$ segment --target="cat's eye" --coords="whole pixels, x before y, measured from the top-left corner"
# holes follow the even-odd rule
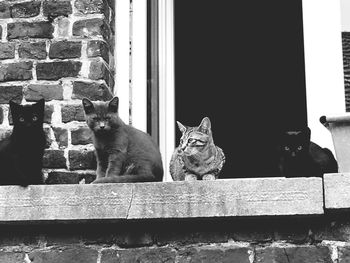
[[[288,146],[286,146],[283,148],[287,151],[289,151],[290,150]]]
[[[302,150],[303,147],[302,146],[298,146],[298,148],[297,148],[299,151]]]
[[[38,119],[38,117],[37,116],[33,116],[32,120],[35,121],[39,120]]]
[[[24,118],[22,117],[20,117],[19,120],[20,122],[24,122]]]

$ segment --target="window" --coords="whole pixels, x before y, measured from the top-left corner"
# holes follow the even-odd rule
[[[205,22],[209,27],[211,21],[221,18],[226,29],[230,28],[229,12],[224,13],[227,17],[213,16],[209,9],[203,9],[205,2],[201,1],[190,3],[182,1],[148,0],[147,5],[139,1],[133,0],[131,16],[125,17],[125,21],[132,22],[125,35],[132,36],[131,47],[132,58],[126,58],[119,70],[127,70],[125,65],[129,65],[131,69],[128,74],[129,78],[119,76],[120,83],[124,79],[123,85],[118,83],[118,75],[116,89],[118,94],[118,87],[123,87],[131,82],[131,90],[120,89],[120,92],[130,92],[125,96],[131,99],[131,112],[127,111],[129,106],[124,104],[124,115],[131,118],[132,124],[141,129],[150,131],[153,136],[158,139],[163,157],[163,162],[166,173],[165,181],[171,180],[168,171],[169,160],[178,141],[174,138],[178,128],[174,126],[177,115],[176,103],[179,86],[177,67],[181,67],[178,56],[177,46],[181,41],[181,33],[177,32],[176,23],[183,18],[178,12],[193,6],[188,22],[201,25],[199,18],[206,18]],[[330,133],[319,123],[318,119],[321,115],[345,111],[340,18],[340,5],[338,1],[325,0],[321,1],[313,0],[300,0],[296,8],[300,8],[300,16],[303,34],[301,34],[304,60],[300,62],[305,68],[304,80],[300,79],[300,83],[305,83],[304,98],[306,100],[307,116],[303,116],[312,130],[312,140],[325,147],[333,148]],[[255,26],[249,27],[248,21],[236,21],[242,34],[252,32]],[[282,7],[279,1],[266,1],[265,5],[273,8]],[[203,60],[192,62],[194,68],[197,63],[206,63],[205,56],[210,56],[213,50],[206,50]],[[228,114],[224,117],[234,126],[240,125],[230,118],[235,118],[234,114]],[[246,64],[252,75],[256,69],[252,60]],[[118,1],[123,8],[117,8],[118,12],[124,11],[130,7],[122,1]],[[210,41],[220,41],[220,35],[214,35],[210,37]],[[184,49],[192,46],[185,39],[182,43]],[[124,50],[129,49],[128,37],[124,41]],[[148,22],[148,41],[143,33]],[[146,55],[148,49],[148,76],[147,73],[147,62],[142,60]],[[290,80],[281,81],[281,87],[287,86]],[[281,22],[277,19],[270,21],[272,26]],[[152,94],[149,98],[153,103],[145,101],[146,94]],[[195,118],[189,125],[199,123],[200,119]],[[137,116],[148,122],[137,122]],[[256,10],[257,6],[249,5],[250,10]],[[117,54],[117,73],[118,65],[121,61]],[[231,145],[220,145],[225,150]],[[257,1],[257,5],[264,7],[264,4]],[[137,47],[144,51],[137,54]],[[209,11],[204,15],[200,15],[204,10]],[[281,12],[276,17],[284,18]],[[287,34],[276,30],[276,34]],[[303,98],[295,104],[301,105]],[[239,69],[231,75],[239,74]],[[148,91],[145,79],[148,78]],[[120,48],[116,52],[123,52]],[[291,84],[289,90],[294,89]],[[139,64],[135,61],[144,61]],[[148,109],[147,116],[147,105],[151,105]],[[215,120],[213,128],[215,133]],[[225,56],[223,51],[220,56]],[[283,100],[278,103],[283,105]],[[137,34],[142,35],[138,39]],[[244,43],[244,39],[238,39]],[[141,78],[140,82],[135,78]],[[300,99],[299,94],[295,97]],[[211,2],[210,4],[220,4]],[[239,4],[235,7],[239,9]],[[191,57],[188,57],[190,63]],[[147,49],[143,48],[148,45]],[[146,11],[148,15],[147,21]]]

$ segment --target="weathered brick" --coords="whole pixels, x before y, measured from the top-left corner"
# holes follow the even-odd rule
[[[51,124],[52,119],[52,115],[54,111],[54,109],[53,105],[45,105],[44,120],[45,123]]]
[[[102,101],[110,100],[113,96],[107,86],[103,83],[89,82],[75,81],[73,84],[73,91],[72,98],[75,99],[81,99],[85,97],[90,99],[91,100],[104,100]]]
[[[24,253],[18,252],[5,252],[1,251],[0,254],[0,262],[13,263],[23,262],[25,257]]]
[[[74,130],[71,131],[71,143],[74,145],[84,145],[92,143],[92,134],[91,130],[87,127],[79,127],[78,129]]]
[[[83,108],[81,104],[77,105],[63,105],[61,110],[62,118],[62,122],[66,123],[72,121],[85,121],[85,117]]]
[[[41,3],[40,1],[30,1],[32,2],[27,2],[15,4],[11,7],[11,17],[14,18],[25,18],[34,17],[38,15],[39,15],[40,11]]]
[[[102,57],[108,64],[109,60],[109,50],[107,45],[106,42],[98,40],[91,40],[93,41],[89,41],[87,45],[87,56],[91,58],[92,57]]]
[[[29,257],[32,262],[39,263],[60,263],[64,262],[75,263],[96,263],[97,261],[98,254],[97,250],[91,248],[79,247],[68,247],[66,248],[65,247],[54,250],[53,249],[44,251],[40,250],[31,252]]]
[[[0,103],[3,104],[8,104],[10,100],[12,100],[18,103],[19,103],[22,101],[23,97],[23,87],[21,86],[0,86]]]
[[[84,180],[86,185],[92,182],[96,178],[96,174],[94,173],[87,173],[67,172],[63,172],[53,171],[55,172],[50,172],[46,181],[44,182],[47,184],[79,184],[83,180]]]
[[[109,78],[110,74],[109,71],[108,66],[105,62],[101,61],[92,61],[90,65],[89,78],[89,79],[96,80],[102,79],[106,81],[106,83],[109,83]]]
[[[62,100],[63,98],[63,89],[62,85],[56,84],[58,85],[42,84],[30,84],[24,92],[24,96],[27,101],[37,101],[43,98],[47,101],[56,100]]]
[[[50,127],[46,127],[48,126],[44,127],[44,130],[46,138],[46,142],[45,149],[46,149],[50,148],[51,144],[52,144],[53,140],[51,136],[51,131]]]
[[[94,153],[92,150],[87,150],[83,149],[85,150],[69,150],[68,155],[69,156],[70,170],[87,169],[95,169],[96,167],[96,161]]]
[[[0,59],[13,59],[15,56],[15,43],[0,43]]]
[[[77,58],[81,56],[81,49],[82,45],[81,42],[77,41],[60,41],[51,44],[49,52],[49,57],[54,59],[55,58],[63,59],[72,58]]]
[[[39,59],[45,59],[47,55],[46,47],[46,43],[44,42],[23,42],[19,45],[18,52],[20,58]]]
[[[119,234],[115,236],[114,241],[115,244],[122,248],[126,248],[145,247],[152,246],[154,242],[153,234],[145,231],[143,228],[140,232],[140,230],[130,230],[126,232],[120,233]]]
[[[73,27],[73,35],[76,36],[86,37],[97,36],[102,36],[106,39],[110,38],[109,37],[109,30],[108,26],[103,19],[95,18],[94,19],[82,20],[81,20],[74,22]]]
[[[129,262],[155,263],[171,263],[175,262],[176,252],[170,248],[143,248],[139,249],[116,250],[108,249],[102,251],[101,263],[108,263]]]
[[[160,231],[155,234],[155,239],[158,246],[163,246],[170,245],[181,246],[193,244],[198,243],[204,244],[205,243],[223,243],[228,242],[229,238],[229,234],[225,232],[207,231],[195,232],[185,228],[183,229],[178,229],[170,231]]]
[[[16,63],[4,63],[0,64],[0,82],[3,81],[13,81],[28,80],[32,79],[32,71],[33,63],[31,62],[18,62]]]
[[[57,24],[57,30],[56,28],[57,37],[64,38],[65,38],[69,35],[70,27],[71,27],[70,23],[70,19],[66,17],[61,17],[63,16],[56,18],[55,21]]]
[[[109,24],[111,31],[112,34],[114,35],[116,31],[115,30],[115,13],[112,9],[111,13],[112,12],[111,20]],[[112,38],[113,40],[115,39],[113,38]]]
[[[312,233],[313,231],[313,238],[317,241],[321,242],[322,240],[343,241],[348,242],[350,239],[350,224],[347,222],[335,221],[333,222],[329,222],[326,224],[313,224]]]
[[[36,69],[37,75],[37,79],[40,80],[59,80],[60,78],[67,77],[75,77],[79,74],[81,67],[82,63],[78,61],[54,61],[56,62],[38,63]]]
[[[208,263],[215,262],[246,263],[250,263],[248,251],[248,248],[237,247],[233,248],[229,248],[217,246],[208,247],[188,248],[183,249],[179,251],[179,262],[197,262]]]
[[[255,252],[256,256],[256,263],[268,263],[272,262],[287,263],[307,263],[314,262],[331,263],[333,262],[331,258],[331,253],[328,247],[305,246],[301,247],[269,247],[260,249],[259,247]]]
[[[66,17],[71,14],[72,14],[72,10],[71,1],[69,0],[45,0],[43,4],[43,14],[51,19],[53,19],[60,16],[64,16]]]
[[[1,127],[0,130],[0,140],[2,140],[9,137],[12,133],[12,128],[5,128]]]
[[[21,22],[9,23],[8,26],[7,39],[9,40],[13,39],[42,38],[49,38],[49,39],[53,38],[54,27],[53,26],[50,22],[43,21],[41,22]]]
[[[43,158],[43,167],[46,168],[66,168],[66,159],[64,156],[64,151],[60,150],[53,150],[47,149],[49,150],[45,150]]]
[[[4,108],[0,107],[0,124],[2,124],[4,119],[4,116],[3,109]]]
[[[9,18],[11,17],[10,8],[9,4],[5,2],[1,2],[3,3],[0,3],[0,19],[4,19]]]
[[[338,247],[338,255],[339,261],[337,262],[342,263],[350,263],[350,247],[348,246],[344,246],[346,247]]]
[[[57,142],[59,147],[61,148],[63,147],[67,147],[68,145],[68,133],[67,129],[60,127],[52,127],[56,141]]]
[[[103,0],[76,0],[74,4],[74,5],[79,12],[83,14],[96,14],[101,13],[99,14],[104,14],[107,19],[109,16],[109,7],[105,1]]]

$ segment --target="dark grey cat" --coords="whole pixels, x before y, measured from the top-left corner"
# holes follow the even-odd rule
[[[174,181],[180,181],[185,180],[187,181],[200,179],[205,180],[213,180],[217,179],[220,172],[221,171],[225,161],[225,156],[221,148],[220,148],[214,144],[211,128],[211,123],[208,117],[204,117],[199,127],[189,127],[177,122],[179,128],[182,133],[179,146],[175,149],[170,162],[170,172]]]
[[[88,126],[93,131],[93,140],[97,162],[96,179],[93,183],[120,183],[135,182],[162,181],[163,175],[163,169],[161,155],[158,147],[150,135],[124,123],[118,116],[118,97],[115,97],[108,102],[92,102],[85,98],[82,101]]]

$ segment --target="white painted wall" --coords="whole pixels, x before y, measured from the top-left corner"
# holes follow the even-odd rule
[[[341,15],[342,27],[342,31],[345,31],[350,32],[350,0],[340,0],[341,8]]]
[[[334,152],[333,144],[330,132],[319,122],[319,117],[323,115],[331,115],[345,112],[344,77],[342,55],[342,46],[341,33],[342,29],[341,22],[341,15],[340,0],[303,0],[304,39],[306,85],[308,124],[312,131],[311,139],[322,146],[330,148]],[[349,2],[350,0],[341,0]]]

